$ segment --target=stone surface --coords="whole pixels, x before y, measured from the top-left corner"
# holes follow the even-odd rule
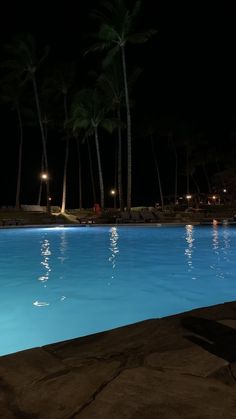
[[[6,356],[0,357],[0,417],[6,419],[31,419],[35,418],[56,419],[162,419],[189,418],[200,419],[236,418],[236,301],[160,319],[153,319],[98,334],[20,352]]]

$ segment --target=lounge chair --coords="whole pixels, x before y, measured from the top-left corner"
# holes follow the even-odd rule
[[[130,214],[130,212],[125,211],[121,211],[119,215],[120,216],[116,218],[116,223],[127,223],[132,222]]]
[[[130,218],[131,222],[138,223],[143,223],[144,221],[143,217],[142,219],[139,211],[131,211],[130,216]]]
[[[153,212],[149,210],[142,210],[140,214],[141,214],[141,216],[145,223],[146,222],[156,222],[157,220],[157,218]]]

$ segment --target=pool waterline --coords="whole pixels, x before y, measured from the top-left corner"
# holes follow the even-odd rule
[[[92,226],[80,228],[56,226],[52,227],[1,230],[0,236],[1,258],[1,282],[2,294],[0,324],[1,338],[0,353],[2,354],[98,332],[153,317],[162,317],[191,309],[233,300],[236,296],[235,271],[235,253],[236,229],[228,226],[200,227],[189,224],[166,229],[166,226],[146,226],[141,228],[136,226]]]

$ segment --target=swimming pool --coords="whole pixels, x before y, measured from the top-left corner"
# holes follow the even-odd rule
[[[104,227],[29,228],[9,229],[1,229],[0,234],[0,355],[59,341],[102,331],[149,318],[166,316],[198,307],[207,306],[236,299],[236,228],[229,226],[196,226],[189,225],[174,227]]]

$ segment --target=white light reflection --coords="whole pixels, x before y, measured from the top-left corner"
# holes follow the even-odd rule
[[[216,273],[215,274],[217,278],[221,280],[225,279],[225,274],[227,274],[223,268],[224,265],[225,267],[225,261],[227,262],[229,261],[228,252],[229,254],[230,242],[230,237],[228,227],[226,223],[225,225],[224,223],[222,231],[221,229],[220,231],[223,235],[219,236],[219,229],[217,225],[213,225],[212,242],[212,244],[213,250],[216,256],[216,262],[210,266]],[[222,263],[222,259],[224,259],[224,263]],[[221,243],[220,241],[220,237],[222,238]]]
[[[188,270],[190,272],[194,269],[193,262],[193,258],[194,242],[195,240],[193,236],[194,232],[194,226],[192,225],[187,225],[185,226],[186,232],[186,237],[185,237],[187,244],[187,246],[185,250],[185,254],[187,258]],[[192,279],[197,279],[194,277],[192,277]]]
[[[223,234],[222,232],[223,238],[223,257],[225,261],[229,262],[229,254],[231,245],[230,240],[230,234],[229,230],[228,225],[224,225],[223,230]]]
[[[62,265],[64,261],[65,261],[67,257],[66,256],[66,252],[68,247],[68,243],[65,228],[60,235],[61,240],[60,245],[60,256],[58,256],[58,258],[61,262]]]
[[[212,238],[213,236],[212,243],[213,249],[216,255],[219,255],[219,236],[217,224],[213,224],[213,234]]]
[[[49,306],[49,303],[41,301],[37,301],[33,302],[33,305],[38,307],[42,307]]]
[[[49,278],[51,270],[49,262],[50,262],[51,251],[50,250],[50,245],[49,240],[45,239],[42,241],[41,250],[40,248],[42,257],[41,265],[43,266],[44,270],[44,274],[38,278],[38,280],[43,282],[47,282]]]
[[[45,289],[48,286],[46,284],[49,278],[51,270],[50,265],[50,257],[51,255],[50,244],[49,240],[45,239],[44,238],[41,242],[41,246],[40,250],[42,258],[42,260],[40,263],[42,266],[44,270],[44,274],[37,278],[43,285]],[[33,302],[33,305],[37,307],[46,307],[50,305],[50,303],[45,301],[39,301],[37,300]]]
[[[111,251],[111,255],[109,258],[109,262],[111,262],[113,272],[112,273],[111,279],[114,279],[114,272],[116,265],[117,254],[119,253],[118,242],[119,237],[117,229],[117,227],[112,227],[109,231],[110,235],[109,240],[110,238],[110,245],[109,250]],[[110,283],[107,284],[110,285]]]

